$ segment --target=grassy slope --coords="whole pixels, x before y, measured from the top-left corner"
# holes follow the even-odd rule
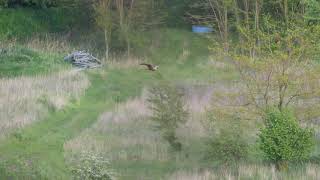
[[[178,29],[163,29],[149,36],[156,37],[153,41],[155,45],[148,50],[146,54],[147,58],[146,59],[160,66],[159,70],[163,79],[166,79],[180,82],[183,81],[191,81],[195,80],[198,82],[203,82],[205,83],[223,79],[231,79],[235,77],[236,73],[231,71],[226,73],[224,70],[215,68],[208,64],[208,57],[211,53],[209,49],[210,43],[207,38],[200,35],[197,35],[187,31]],[[145,46],[150,48],[150,45]]]
[[[181,81],[195,80],[209,82],[221,79],[229,79],[235,75],[229,72],[220,72],[206,65],[209,52],[207,51],[208,42],[203,38],[181,30],[161,30],[157,35],[154,50],[146,50],[146,45],[142,43],[141,48],[149,62],[160,64],[160,75],[138,70],[134,68],[124,70],[120,69],[108,69],[106,73],[102,72],[90,73],[92,86],[88,89],[86,94],[79,102],[75,102],[63,110],[52,114],[47,118],[13,134],[10,138],[0,143],[0,179],[70,179],[70,173],[65,162],[63,145],[67,141],[77,136],[85,129],[91,126],[102,112],[112,109],[116,103],[125,101],[130,97],[139,95],[142,88],[149,83],[156,83],[160,80]],[[56,23],[70,16],[61,16],[58,9],[48,13],[42,11],[36,12],[29,10],[0,10],[0,38],[16,37],[21,38],[30,37],[34,32],[65,31],[68,19],[61,25]],[[57,58],[62,59],[60,55],[55,54],[53,58],[41,53],[18,50],[12,57],[4,56],[0,57],[0,71],[3,76],[30,75],[41,72],[47,72],[47,65],[52,63]],[[174,160],[167,162],[145,162],[141,161],[131,162],[123,161],[113,165],[115,169],[128,173],[123,175],[123,179],[133,179],[138,177],[142,174],[148,175],[154,179],[163,177],[163,175],[181,168],[191,169],[199,164],[188,161],[179,163]],[[189,149],[190,155],[200,153],[196,145],[194,149]],[[33,65],[41,62],[39,67]],[[20,59],[25,60],[21,63]],[[21,58],[20,55],[26,55]]]
[[[99,74],[95,73],[91,75],[92,86],[78,104],[73,104],[64,110],[53,114],[47,119],[24,129],[19,132],[15,133],[12,137],[1,143],[0,150],[1,153],[0,158],[3,166],[0,171],[0,179],[11,177],[19,179],[32,178],[32,176],[53,179],[69,179],[69,172],[64,162],[63,151],[63,145],[65,141],[77,135],[85,128],[89,127],[97,119],[98,115],[106,109],[111,107],[117,101],[122,101],[131,96],[137,95],[140,91],[143,85],[143,81],[147,78],[147,74],[132,70],[125,72],[118,70],[110,70],[105,76],[109,78],[104,78]]]
[[[56,71],[61,68],[68,65],[62,61],[63,55],[56,53],[46,53],[26,48],[19,46],[15,47],[6,49],[7,52],[3,53],[0,53],[0,78],[5,77],[9,77],[25,75],[32,75],[46,73]]]
[[[161,63],[160,75],[157,73],[151,74],[147,71],[142,71],[135,67],[128,69],[108,69],[105,74],[103,70],[90,73],[92,85],[87,91],[85,96],[77,103],[72,104],[63,110],[52,114],[47,119],[32,125],[12,135],[13,136],[0,144],[0,179],[11,177],[19,179],[25,179],[39,177],[53,179],[69,179],[70,175],[64,160],[64,151],[63,146],[65,142],[73,138],[86,128],[90,127],[100,114],[108,109],[111,109],[115,103],[124,101],[131,97],[139,95],[143,87],[150,83],[157,83],[158,80],[168,80],[173,81],[193,79],[217,79],[219,72],[213,71],[209,67],[195,68],[196,63],[207,62],[208,50],[206,49],[207,41],[188,32],[176,30],[165,30],[161,33],[163,37],[160,47],[148,54],[150,61]],[[126,162],[119,162],[119,167],[128,166],[135,166],[134,171],[149,165],[147,164],[122,164]],[[167,165],[161,163],[156,165],[159,170],[158,175],[160,176]],[[188,56],[181,58],[184,49],[188,49]]]
[[[208,57],[210,53],[207,47],[209,46],[208,40],[201,36],[196,35],[189,32],[173,29],[165,29],[157,34],[160,43],[155,50],[151,50],[151,52],[147,53],[148,60],[160,65],[159,71],[161,75],[154,83],[158,83],[159,80],[170,81],[181,84],[187,84],[191,86],[195,83],[203,83],[205,84],[216,81],[233,79],[236,76],[234,72],[224,72],[207,64],[208,62]],[[207,167],[213,165],[213,164],[208,165],[206,161],[203,160],[203,141],[198,138],[188,139],[188,143],[192,144],[185,147],[181,153],[173,156],[169,161],[165,161],[151,160],[153,161],[135,160],[130,161],[124,160],[111,162],[113,168],[119,175],[119,179],[163,179],[167,175],[182,169],[191,171],[203,167]],[[107,142],[111,141],[106,140],[112,137],[121,139],[124,136],[131,133],[130,126],[135,128],[131,131],[137,131],[148,135],[148,132],[143,125],[137,127],[136,122],[132,124],[126,124],[130,127],[125,127],[122,123],[123,129],[119,130],[115,127],[112,135],[110,134],[100,134],[96,132],[92,132],[92,138],[97,138],[101,137]],[[130,154],[138,154],[144,150],[145,146],[130,146],[130,149],[113,148],[111,144],[107,151],[102,153],[106,153],[107,157],[113,153],[124,152]],[[185,154],[189,154],[189,158],[183,158]],[[166,142],[157,142],[157,144],[166,144]],[[109,148],[112,148],[111,152],[108,152]],[[178,156],[183,156],[182,158]]]

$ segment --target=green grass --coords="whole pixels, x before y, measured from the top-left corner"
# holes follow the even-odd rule
[[[73,12],[63,8],[34,9],[30,8],[18,8],[6,9],[0,8],[0,39],[22,39],[29,38],[33,35],[40,34],[45,34],[55,32],[59,32],[66,31],[76,20],[72,14]]]
[[[110,166],[116,173],[119,180],[134,179],[162,179],[167,175],[182,169],[190,171],[196,169],[213,167],[214,163],[205,161],[203,152],[205,143],[204,139],[198,137],[182,139],[183,149],[181,152],[175,152],[170,149],[169,144],[161,138],[158,132],[154,131],[154,127],[152,123],[148,118],[142,117],[133,118],[134,111],[130,112],[124,111],[116,112],[113,117],[125,117],[124,122],[120,120],[113,121],[112,117],[110,119],[103,119],[104,123],[99,122],[93,127],[88,129],[75,139],[76,144],[74,148],[72,145],[75,142],[69,142],[67,152],[66,159],[72,159],[72,154],[76,154],[82,151],[88,151],[102,156],[107,159],[110,159]],[[154,152],[155,147],[159,152]],[[102,125],[108,126],[102,129]],[[128,141],[128,143],[123,143],[123,141]],[[135,107],[139,109],[144,107]],[[140,142],[138,143],[129,143],[132,142]],[[79,146],[78,141],[82,144]]]
[[[208,63],[209,56],[214,54],[209,50],[210,44],[210,40],[201,35],[198,35],[186,30],[176,29],[161,29],[159,30],[145,33],[142,35],[137,33],[137,40],[135,49],[136,53],[145,58],[145,61],[158,65],[160,65],[159,72],[164,79],[183,81],[194,80],[207,83],[219,80],[230,80],[237,77],[237,73],[231,69],[218,69],[211,66]]]
[[[62,55],[53,53],[46,53],[29,49],[19,46],[8,49],[4,49],[7,51],[0,54],[0,77],[11,77],[25,75],[30,75],[41,74],[56,71],[61,68],[67,66],[67,63],[64,62]]]
[[[190,65],[194,65],[194,63],[205,62],[210,52],[208,48],[210,44],[209,43],[208,39],[200,35],[197,35],[189,31],[180,29],[159,29],[159,30],[148,32],[141,34],[136,34],[137,38],[132,41],[135,45],[136,51],[141,55],[145,55],[149,61],[160,64],[171,64],[176,65],[180,64]],[[188,56],[182,57],[181,56],[184,50],[191,52]]]
[[[33,179],[37,178],[50,179],[70,179],[70,173],[64,157],[64,143],[76,137],[85,129],[90,127],[97,119],[100,114],[108,109],[112,109],[115,104],[126,101],[128,98],[140,95],[142,88],[151,84],[155,84],[160,81],[175,81],[202,80],[204,81],[222,79],[231,77],[220,76],[221,72],[210,70],[210,67],[198,67],[197,64],[206,62],[209,54],[207,48],[208,42],[203,38],[192,34],[186,31],[176,30],[162,30],[161,35],[165,39],[162,39],[156,51],[146,48],[147,55],[152,62],[160,64],[160,71],[153,73],[143,70],[139,67],[135,67],[128,69],[107,69],[89,73],[91,81],[91,86],[87,91],[84,97],[60,111],[51,113],[49,117],[39,122],[33,124],[12,134],[12,136],[2,142],[0,146],[0,179],[5,179],[9,178],[18,179]],[[2,55],[0,70],[3,76],[32,75],[47,71],[49,66],[51,71],[52,70],[50,65],[55,64],[60,65],[61,56],[47,57],[50,55],[21,48],[16,48],[13,52],[8,55]],[[148,174],[158,178],[181,167],[193,168],[194,164],[179,164],[171,162],[145,162],[141,161],[130,164],[127,162],[118,162],[114,164],[115,168],[122,169],[129,172],[123,174],[126,180],[126,174],[137,177]],[[188,51],[188,55],[182,57],[183,51]],[[198,153],[197,150],[190,150],[191,152]]]
[[[160,30],[160,38],[158,44],[150,45],[148,41],[141,43],[140,56],[146,56],[146,61],[161,65],[158,73],[143,70],[138,66],[127,68],[118,68],[110,67],[105,69],[89,71],[91,86],[80,100],[72,103],[62,110],[50,113],[49,117],[30,125],[23,129],[16,131],[7,139],[0,142],[0,179],[71,179],[70,167],[68,162],[69,154],[78,152],[66,152],[63,145],[87,133],[90,140],[99,142],[110,143],[105,151],[101,152],[104,157],[115,157],[121,150],[133,157],[142,152],[150,151],[148,144],[141,144],[122,147],[116,143],[124,138],[142,134],[148,136],[156,133],[146,122],[140,119],[131,123],[109,126],[111,130],[107,133],[98,132],[91,129],[103,112],[114,112],[118,104],[126,101],[133,97],[140,96],[144,87],[157,84],[161,81],[186,84],[191,86],[195,83],[210,83],[218,81],[232,82],[238,75],[231,70],[215,68],[207,64],[210,52],[207,48],[210,44],[205,38],[186,31],[173,29]],[[140,159],[111,161],[111,167],[118,175],[118,179],[164,179],[168,176],[178,171],[194,172],[200,169],[209,169],[218,173],[224,170],[217,162],[206,161],[204,155],[206,140],[202,137],[186,137],[182,139],[183,149],[181,153],[168,153],[169,158],[163,161],[155,159],[151,160]],[[48,54],[22,49],[16,51],[15,56],[6,58],[11,60],[4,63],[6,67],[11,67],[4,71],[7,77],[14,69],[15,65],[9,66],[7,64],[16,62],[18,74],[13,74],[12,76],[24,74],[33,75],[41,71],[46,72],[45,68],[41,70],[41,67],[47,67],[45,60],[50,64],[56,63],[55,58],[50,59]],[[262,169],[261,173],[270,174],[273,170],[261,162],[261,154],[253,148],[249,159],[244,164],[257,166]],[[281,177],[294,177],[296,169],[303,169],[298,165],[292,165],[294,169]],[[43,62],[43,66],[36,67],[31,65],[37,62]],[[231,173],[236,176],[239,172],[236,166]],[[157,145],[164,146],[168,145],[163,141],[158,141]],[[25,59],[26,63],[19,61],[21,55]],[[263,176],[258,175],[250,179],[258,179]],[[23,56],[32,57],[32,62]],[[26,71],[24,67],[29,67],[30,71]],[[300,171],[298,173],[303,174],[304,170]],[[90,146],[86,144],[82,146]]]
[[[41,26],[41,22],[35,21],[35,16],[38,14],[34,11],[25,9],[1,9],[0,12],[0,38],[2,39],[11,38],[15,38],[28,37],[35,33],[36,32],[42,32],[47,31],[47,27],[45,25]]]
[[[191,172],[198,169],[209,169],[219,165],[214,163],[205,161],[204,156],[204,148],[205,141],[196,138],[190,142],[193,143],[188,145],[184,144],[182,152],[169,152],[169,160],[146,160],[142,159],[134,160],[119,160],[111,162],[111,167],[119,174],[118,178],[122,180],[130,179],[134,180],[145,179],[152,179],[156,180],[165,179],[165,177],[177,171],[181,170],[185,170]],[[146,145],[142,145],[138,147],[131,146],[127,149],[122,149],[120,150],[130,154],[138,154],[142,152],[148,151],[147,147]],[[170,146],[165,142],[160,141],[156,143],[166,146]],[[105,157],[112,156],[111,154],[106,154]],[[188,154],[188,158],[186,158],[185,154]],[[117,152],[115,148],[113,153]]]
[[[146,48],[144,52],[148,58],[147,61],[161,65],[158,72],[152,73],[145,71],[139,72],[145,74],[145,78],[150,77],[154,77],[148,81],[156,86],[160,81],[192,85],[192,83],[205,83],[224,80],[229,80],[236,77],[235,73],[217,69],[205,65],[208,61],[208,57],[210,53],[207,48],[209,42],[201,36],[198,36],[186,31],[173,29],[169,30],[162,30],[160,34],[160,41],[158,45],[155,45],[156,50],[153,50],[154,47]],[[118,175],[118,179],[158,179],[165,178],[165,176],[181,169],[191,171],[195,169],[216,166],[215,164],[204,160],[204,148],[205,140],[196,138],[188,141],[189,141],[181,153],[169,155],[169,159],[164,161],[139,159],[137,160],[117,160],[111,161],[111,166]],[[144,152],[150,152],[148,144],[136,145],[132,145],[128,147],[123,147],[117,143],[125,139],[133,137],[139,134],[148,137],[156,134],[151,126],[147,126],[149,123],[140,119],[130,119],[133,123],[120,123],[120,127],[109,124],[109,132],[105,133],[100,133],[95,129],[89,129],[89,134],[84,133],[80,135],[80,142],[82,135],[87,136],[91,139],[106,144],[106,149],[96,153],[102,153],[106,158],[111,157],[117,157],[118,152],[123,152],[127,154],[131,157],[135,157]],[[162,146],[167,146],[166,142],[160,141],[156,143]],[[189,54],[183,57],[183,51],[188,51]],[[83,145],[89,148],[90,147],[84,140]],[[125,88],[121,80],[119,87]],[[187,153],[190,158],[184,158]],[[113,111],[111,108],[104,111]],[[148,86],[148,82],[143,85]],[[132,67],[135,69],[140,67]]]
[[[140,67],[132,67],[124,69],[109,68],[102,70],[89,71],[91,86],[79,101],[73,102],[62,110],[51,112],[48,117],[13,133],[10,137],[0,142],[0,179],[72,179],[66,156],[70,153],[65,151],[64,144],[82,135],[85,130],[91,128],[103,112],[114,111],[116,105],[140,94],[143,88],[152,84],[156,84],[160,81],[170,81],[183,84],[202,83],[211,83],[217,81],[229,81],[236,78],[237,74],[231,70],[218,69],[208,65],[208,57],[211,53],[208,49],[210,43],[205,37],[180,29],[161,29],[154,32],[143,32],[132,39],[133,51],[146,61],[151,62],[160,66],[159,72],[152,73],[144,70]],[[128,161],[124,160],[112,161],[111,167],[119,174],[119,179],[162,179],[179,170],[190,172],[201,168],[218,170],[216,162],[209,162],[203,159],[206,140],[197,138],[183,140],[184,148],[180,154],[170,154],[170,158],[166,161],[152,160],[136,160]],[[0,39],[27,39],[36,34],[43,34],[66,31],[78,19],[72,19],[65,9],[50,8],[45,10],[23,9],[0,9]],[[23,47],[14,47],[9,53],[0,55],[0,77],[14,77],[24,75],[37,75],[54,71],[67,65],[63,62],[63,55],[27,49]],[[108,140],[116,144],[116,139],[121,139],[123,134],[131,135],[132,131],[149,134],[156,133],[151,129],[143,129],[128,123],[126,128],[116,129],[110,134],[101,134],[92,131],[89,137],[95,139]],[[104,152],[106,157],[116,154],[122,150],[129,154],[134,155],[144,150],[145,146],[130,146],[125,149],[117,146],[109,151]],[[246,163],[256,163],[260,165],[257,159],[261,154],[253,149],[252,155],[253,159]],[[96,43],[103,48],[103,39],[93,33],[92,37],[101,39]],[[299,165],[294,165],[290,176],[294,176],[295,168],[302,169]],[[87,33],[83,39],[93,39]],[[156,142],[164,146],[166,142]],[[186,153],[190,158],[184,158]],[[123,47],[122,43],[116,47]],[[235,169],[234,174],[239,173]]]
[[[157,54],[162,53],[168,61],[161,63],[162,69],[159,73],[152,73],[140,69],[140,67],[125,69],[108,69],[105,74],[103,70],[89,73],[91,80],[91,86],[87,91],[84,97],[78,102],[71,104],[63,110],[56,112],[52,112],[49,117],[39,122],[33,124],[12,134],[12,136],[2,142],[0,146],[0,179],[5,179],[9,178],[18,179],[34,179],[36,176],[44,179],[70,179],[70,172],[64,158],[64,143],[80,134],[85,129],[91,126],[97,119],[100,114],[108,109],[112,109],[115,104],[126,100],[131,97],[140,95],[142,88],[151,83],[156,83],[160,80],[164,80],[177,81],[183,79],[194,79],[201,76],[193,76],[194,69],[192,65],[186,63],[172,67],[170,64],[181,52],[182,47],[180,43],[188,43],[193,44],[198,41],[198,37],[189,40],[185,37],[191,34],[183,31],[180,37],[170,36],[166,38],[169,39],[175,37],[176,48],[172,49],[173,46],[167,42],[159,48],[160,52],[151,54],[152,61],[160,63],[160,58]],[[18,48],[10,55],[5,55],[1,61],[2,65],[7,68],[1,70],[4,76],[9,76],[27,74],[31,75],[46,70],[47,65],[55,61],[46,57],[42,54],[22,48]],[[204,71],[205,76],[211,78],[212,72]],[[179,33],[178,29],[171,32],[166,32],[167,35]],[[139,162],[136,168],[145,166],[145,162]],[[158,166],[167,169],[165,164],[160,163]],[[190,56],[187,61],[191,61],[195,56]],[[202,40],[199,45],[207,42]],[[202,54],[202,57],[207,56],[209,54]],[[159,172],[159,176],[163,173]]]
[[[1,142],[0,151],[1,152],[0,159],[1,164],[0,173],[0,179],[5,179],[10,178],[17,179],[32,178],[32,175],[39,178],[60,179],[70,179],[69,171],[64,160],[64,151],[63,146],[66,141],[74,137],[97,120],[97,118],[106,108],[110,108],[117,102],[123,101],[129,97],[138,95],[141,89],[148,78],[148,74],[133,70],[123,72],[120,70],[111,70],[106,74],[107,78],[103,78],[99,73],[90,73],[92,87],[88,89],[85,96],[81,99],[79,103],[73,104],[61,111],[54,113],[47,119],[14,133],[11,138]]]

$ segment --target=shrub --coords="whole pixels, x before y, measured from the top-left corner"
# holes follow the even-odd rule
[[[301,128],[298,123],[292,112],[284,109],[281,113],[278,109],[273,109],[267,111],[265,118],[265,127],[262,128],[259,136],[260,140],[259,145],[260,148],[264,153],[267,159],[275,163],[279,170],[284,170],[288,168],[288,161],[297,161],[305,159],[309,156],[313,146],[314,146],[313,131],[309,129],[305,128]]]
[[[225,120],[223,124],[219,127],[215,127],[217,133],[213,134],[212,138],[209,139],[208,144],[206,158],[210,160],[215,160],[228,166],[230,163],[234,163],[246,158],[248,153],[248,144],[245,137],[241,123],[239,118],[234,118],[232,119]]]
[[[152,110],[153,114],[151,118],[156,124],[156,129],[160,131],[162,135],[163,139],[167,141],[174,150],[180,151],[182,147],[181,143],[178,140],[176,136],[176,130],[179,126],[181,124],[185,123],[188,115],[187,111],[184,108],[183,93],[175,87],[171,85],[164,84],[164,85],[157,86],[150,89],[150,95],[148,99],[150,109]]]
[[[111,180],[115,178],[113,177],[114,173],[110,170],[109,166],[109,162],[107,161],[102,157],[97,156],[89,153],[82,153],[76,160],[76,162],[73,162],[72,174],[74,179],[85,180]]]

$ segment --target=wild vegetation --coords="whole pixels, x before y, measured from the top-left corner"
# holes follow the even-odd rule
[[[319,107],[320,83],[319,47],[320,25],[320,3],[315,0],[187,0],[183,1],[175,0],[0,0],[0,179],[196,179],[320,179]],[[74,50],[86,50],[103,61],[103,67],[95,69],[76,69],[62,59]],[[192,25],[211,27],[213,32],[202,34],[190,33]],[[142,63],[149,63],[160,66],[157,71],[148,71],[138,65]]]
[[[177,151],[181,151],[182,147],[181,143],[179,141],[176,136],[176,130],[180,125],[185,123],[188,117],[188,112],[184,109],[183,94],[180,89],[180,91],[175,87],[167,84],[158,86],[150,89],[150,96],[148,100],[150,103],[150,108],[152,111],[153,116],[151,118],[157,125],[154,127],[161,132],[162,136],[170,145],[173,149]]]

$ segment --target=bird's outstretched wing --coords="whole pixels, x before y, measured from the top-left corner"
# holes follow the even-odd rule
[[[153,66],[150,64],[144,63],[139,64],[141,65],[149,67],[148,68],[148,69],[152,69]]]

